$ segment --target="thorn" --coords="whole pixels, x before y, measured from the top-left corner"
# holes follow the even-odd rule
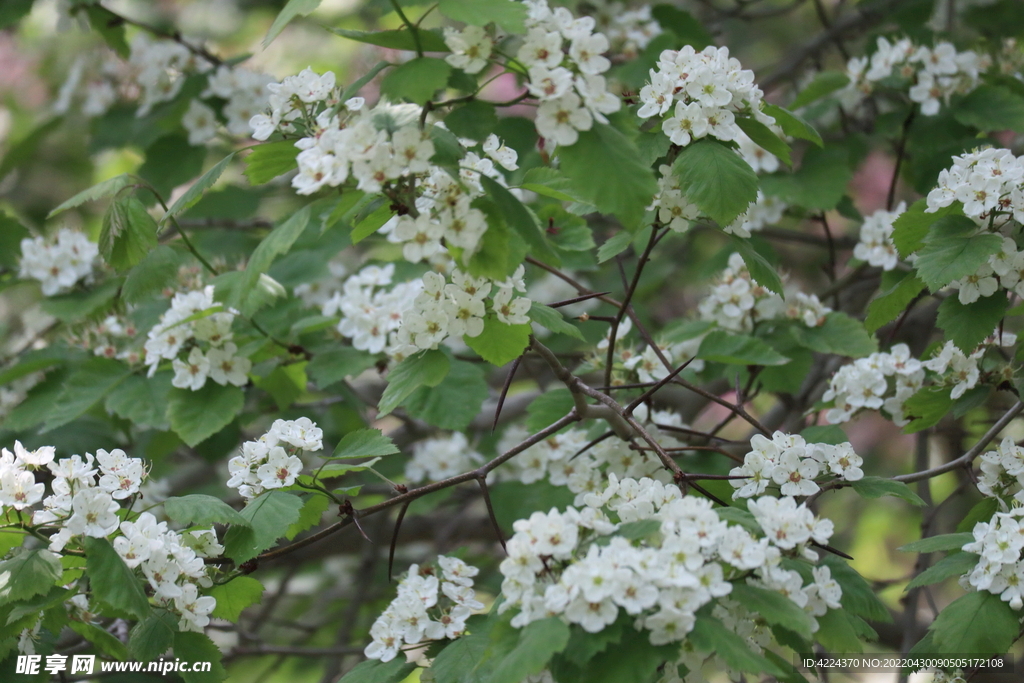
[[[610,290],[605,292],[594,292],[569,299],[564,300],[550,304],[549,308],[558,308],[580,302],[610,294]]]
[[[397,517],[389,550],[388,567],[388,582],[391,583],[392,577],[393,564],[399,530],[405,515],[411,502],[411,500],[403,504]]]
[[[487,475],[480,475],[477,479],[479,485],[482,493],[489,516],[498,539],[503,549],[507,552],[505,541],[494,512],[488,488],[485,479]]]
[[[360,524],[358,518],[350,500],[346,499],[341,505],[339,511],[339,516],[346,515],[350,517],[358,530],[365,540],[372,543],[372,541],[368,536]]]
[[[523,358],[523,354],[514,360],[507,376],[497,403],[495,415],[491,430],[492,434],[495,431],[506,396],[516,372]]]

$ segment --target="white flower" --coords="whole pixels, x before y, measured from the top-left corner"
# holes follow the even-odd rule
[[[289,455],[282,447],[274,447],[270,449],[265,463],[259,466],[256,472],[260,485],[267,489],[286,487],[292,485],[302,469],[302,461],[294,455]]]
[[[175,372],[175,376],[172,380],[172,386],[179,388],[196,391],[202,388],[205,384],[210,368],[209,360],[198,347],[192,347],[186,362],[176,359],[172,360],[172,366]]]
[[[221,385],[231,384],[235,386],[245,386],[248,382],[248,373],[251,369],[251,360],[237,355],[237,348],[234,343],[228,342],[223,347],[210,349],[206,355],[206,359],[209,366],[209,378]]]
[[[543,102],[538,109],[535,123],[539,134],[554,141],[557,145],[568,146],[574,144],[578,139],[578,131],[589,131],[593,124],[593,119],[589,110],[582,106],[579,96],[571,92],[557,99]]]
[[[476,74],[483,70],[487,65],[493,46],[493,42],[482,27],[469,25],[460,30],[447,27],[444,32],[444,41],[453,54],[446,57],[446,61],[452,66],[462,70],[469,74]]]
[[[199,100],[194,98],[182,119],[182,124],[188,133],[188,143],[193,146],[205,144],[216,136],[217,120],[214,111]]]
[[[117,503],[110,494],[100,488],[84,488],[74,494],[72,501],[73,514],[67,522],[66,527],[72,535],[79,535],[83,534],[93,537],[102,538],[114,532],[118,528],[120,521],[116,514],[119,508]]]

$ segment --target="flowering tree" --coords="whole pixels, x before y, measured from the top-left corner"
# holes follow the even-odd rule
[[[870,0],[857,4],[753,1],[654,4],[497,0],[367,3],[363,30],[335,21],[332,43],[363,50],[350,72],[310,66],[271,76],[224,40],[191,38],[166,20],[94,0],[3,3],[0,25],[27,42],[48,11],[89,47],[64,66],[45,118],[8,145],[1,171],[0,332],[1,654],[5,680],[61,675],[72,652],[112,661],[211,661],[209,671],[176,670],[186,682],[283,675],[294,681],[698,682],[718,671],[735,680],[809,681],[827,669],[794,665],[794,655],[888,652],[939,661],[938,681],[977,674],[978,658],[1007,653],[1019,638],[1024,600],[1024,458],[1017,319],[1024,311],[1024,158],[1013,154],[1024,128],[1023,26],[1016,3]],[[725,45],[733,30],[781,18],[819,29],[758,78]],[[78,161],[89,172],[60,177],[54,201],[40,201],[31,174],[67,129],[87,140]],[[318,0],[278,3],[264,46],[317,19]]]

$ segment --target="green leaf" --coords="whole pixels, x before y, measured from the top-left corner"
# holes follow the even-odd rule
[[[962,304],[957,296],[948,296],[940,305],[938,309],[937,325],[945,331],[945,338],[950,340],[966,354],[970,355],[978,345],[996,329],[1006,312],[1009,305],[1005,291],[998,291],[991,296],[981,298],[970,304]]]
[[[598,263],[603,263],[618,255],[627,249],[634,239],[635,235],[625,230],[623,230],[615,234],[599,247],[598,252]]]
[[[801,108],[844,87],[850,83],[849,77],[845,73],[837,71],[823,71],[818,73],[810,83],[801,91],[788,108],[794,110]]]
[[[506,188],[491,178],[481,174],[480,178],[482,186],[501,213],[506,222],[529,244],[535,255],[554,265],[560,264],[560,259],[552,250],[543,231],[537,222],[533,214]]]
[[[412,31],[406,29],[377,31],[365,31],[340,28],[330,28],[329,30],[336,35],[360,42],[397,50],[414,51],[418,48]],[[417,32],[421,49],[426,52],[450,52],[445,42],[440,30],[419,28]]]
[[[974,541],[973,533],[969,532],[946,534],[933,536],[918,540],[904,545],[897,549],[904,552],[930,553],[938,551],[961,550],[963,546]]]
[[[215,524],[231,524],[249,526],[249,521],[237,511],[222,500],[213,496],[202,494],[191,494],[185,496],[168,498],[164,503],[164,510],[167,517],[185,526],[209,527]]]
[[[843,608],[860,617],[882,623],[892,623],[893,619],[887,607],[878,597],[873,587],[855,570],[843,559],[831,554],[827,554],[822,560],[823,564],[829,566],[833,579],[840,584],[843,594],[841,600]]]
[[[521,355],[529,344],[529,339],[531,332],[530,324],[511,325],[500,322],[497,318],[488,316],[484,321],[483,331],[476,337],[464,336],[464,342],[487,362],[499,367],[503,366]]]
[[[935,425],[950,412],[954,402],[951,398],[949,387],[935,386],[929,386],[921,389],[904,402],[903,411],[906,418],[912,421],[904,427],[904,433],[914,433]]]
[[[34,0],[8,0],[0,6],[0,29],[4,29],[15,24],[30,13],[33,5]]]
[[[473,25],[484,26],[492,21],[510,34],[522,34],[526,33],[525,23],[528,13],[526,5],[509,0],[440,0],[439,5],[440,12],[451,19]]]
[[[178,617],[166,610],[158,608],[153,610],[147,617],[137,623],[131,632],[128,644],[128,651],[132,659],[144,662],[149,662],[155,660],[170,649],[174,641],[175,635],[178,631]],[[190,661],[194,655],[190,654]]]
[[[498,123],[498,118],[495,112],[495,107],[488,103],[480,101],[473,101],[454,109],[444,118],[445,124],[453,133],[461,138],[468,138],[473,140],[482,141],[492,134]]]
[[[812,638],[812,620],[806,612],[786,597],[776,591],[754,586],[741,582],[735,582],[729,599],[737,600],[751,612],[762,617],[770,624],[781,626],[808,639]]]
[[[259,273],[255,282],[255,286],[251,288],[247,286],[248,275],[246,271],[231,270],[213,278],[212,283],[215,287],[214,296],[215,300],[228,306],[238,308],[244,316],[251,317],[258,311],[286,295],[287,291],[281,284],[265,273]]]
[[[231,153],[211,168],[190,186],[171,206],[161,220],[161,224],[171,217],[176,216],[194,206],[208,189],[213,186],[223,173],[225,169],[234,157],[234,153]]]
[[[893,230],[892,239],[901,257],[906,258],[922,247],[932,225],[945,216],[952,215],[964,216],[959,201],[947,207],[940,208],[935,212],[926,212],[927,206],[927,200],[923,198],[914,203],[905,211],[898,216],[893,223]]]
[[[849,154],[846,149],[834,146],[822,149],[811,147],[803,156],[799,170],[790,175],[780,174],[765,176],[760,179],[762,189],[766,195],[777,196],[791,204],[810,209],[828,210],[836,207],[845,194],[847,185],[852,177],[852,171],[849,164]]]
[[[608,125],[595,123],[591,131],[581,131],[577,142],[571,146],[559,148],[560,170],[571,182],[575,192],[592,204],[602,213],[617,216],[627,229],[634,231],[639,227],[645,212],[658,188],[652,170],[641,163],[639,151],[631,140],[618,130]]]
[[[103,218],[99,242],[99,250],[105,260],[120,273],[140,263],[157,245],[157,225],[144,206],[134,195],[116,199],[108,207]]]
[[[183,262],[181,255],[174,249],[168,246],[160,245],[148,253],[142,261],[128,273],[121,290],[121,297],[126,303],[137,304],[159,293],[175,281],[180,267]]]
[[[266,273],[277,256],[287,253],[309,223],[311,211],[311,206],[307,204],[276,227],[263,239],[252,254],[246,267],[244,279],[235,297],[239,298],[253,289],[257,284],[261,275]]]
[[[88,17],[92,29],[102,36],[107,45],[122,58],[128,58],[131,52],[125,37],[125,23],[122,18],[96,3],[91,5],[87,3],[84,9]]]
[[[172,375],[168,372],[160,372],[150,378],[132,373],[110,391],[105,400],[105,407],[108,412],[130,421],[138,426],[164,429],[168,426],[166,416],[169,395],[171,388]]]
[[[843,429],[836,425],[813,425],[806,428],[800,432],[800,436],[804,438],[808,443],[821,443],[835,445],[846,443],[849,439]]]
[[[298,520],[290,526],[285,534],[285,538],[292,540],[300,533],[319,524],[323,515],[330,506],[332,501],[324,494],[316,492],[303,495],[304,503]],[[354,492],[346,495],[357,495],[360,487],[356,486]],[[334,492],[338,493],[339,489]]]
[[[972,532],[977,523],[990,521],[994,514],[999,511],[1000,503],[996,498],[986,496],[970,509],[967,514],[958,524],[956,528],[956,532]]]
[[[400,656],[386,663],[376,660],[366,660],[356,666],[340,679],[340,683],[402,683],[416,668],[415,664],[407,661]]]
[[[37,548],[19,553],[8,559],[0,562],[0,605],[27,599],[37,595],[48,593],[61,577],[63,570],[59,556],[46,549]]]
[[[307,16],[319,7],[321,0],[289,0],[278,14],[263,40],[263,47],[266,48],[296,16]]]
[[[116,637],[104,629],[89,623],[77,621],[69,621],[68,627],[94,645],[100,652],[120,661],[128,660],[129,654],[127,647]]]
[[[980,558],[976,553],[958,552],[949,555],[919,574],[909,583],[905,589],[907,591],[923,586],[938,583],[954,576],[958,577],[970,572],[974,569]]]
[[[86,537],[84,543],[87,561],[86,566],[93,598],[118,611],[143,619],[149,615],[151,608],[143,586],[135,574],[126,564],[107,539]]]
[[[491,642],[488,623],[484,622],[479,630],[470,628],[469,633],[449,643],[434,659],[429,670],[437,683],[490,683],[487,679],[476,670],[483,661]],[[377,683],[377,679],[373,679],[373,683]]]
[[[428,350],[404,359],[387,375],[388,383],[378,404],[378,416],[388,415],[397,407],[416,389],[421,386],[433,387],[438,385],[448,373],[451,362],[443,352],[436,350]]]
[[[816,327],[808,327],[802,324],[795,325],[790,329],[798,342],[814,351],[858,358],[866,356],[877,351],[877,340],[866,331],[864,324],[843,313],[833,312],[826,315],[824,323]]]
[[[432,388],[421,387],[413,392],[405,401],[406,412],[411,416],[438,428],[459,431],[465,430],[477,415],[489,394],[488,388],[483,367],[477,364],[453,359],[448,373],[441,383]]]
[[[874,499],[884,496],[893,496],[899,498],[919,507],[923,507],[927,504],[904,483],[881,477],[870,476],[851,483],[852,488],[862,497],[868,499]]]
[[[557,170],[549,167],[536,167],[527,171],[519,187],[561,201],[586,203],[588,200],[575,190],[573,183]]]
[[[124,363],[104,358],[93,358],[82,365],[68,378],[61,393],[50,409],[41,431],[46,432],[71,422],[89,410],[130,374],[130,369]]]
[[[1016,132],[1024,132],[1024,96],[1005,87],[984,84],[977,87],[952,107],[953,116],[959,123],[976,128],[982,131],[993,131],[1012,130]]]
[[[789,359],[783,356],[762,340],[746,335],[734,334],[721,330],[713,330],[702,341],[696,357],[709,361],[729,364],[748,365],[779,365],[787,363]]]
[[[249,527],[239,526],[232,526],[224,536],[225,555],[239,564],[253,558],[261,552],[271,547],[277,540],[285,535],[289,527],[298,520],[304,503],[298,496],[282,491],[270,490],[250,501],[240,513],[249,523]]]
[[[45,312],[58,318],[63,322],[71,322],[81,320],[107,307],[114,299],[122,281],[120,278],[112,278],[103,282],[91,291],[76,291],[66,294],[50,297],[42,301],[41,306]]]
[[[11,366],[0,372],[0,387],[32,373],[47,369],[66,363],[66,358],[52,347],[29,351],[22,355],[18,364]]]
[[[723,226],[728,225],[748,208],[757,198],[758,180],[752,168],[733,150],[716,141],[702,139],[684,148],[675,161],[673,168],[679,180],[682,192],[707,215]]]
[[[1002,236],[990,233],[980,234],[970,234],[976,230],[974,222],[967,218],[948,216],[933,226],[924,246],[919,252],[915,267],[920,277],[933,293],[955,280],[963,278],[976,272],[980,266],[987,263],[989,256],[999,251],[1002,245]]]
[[[574,402],[571,393],[567,388],[559,387],[559,388],[543,392],[532,401],[527,408],[527,417],[525,425],[529,433],[536,433],[567,415],[574,406]]]
[[[858,635],[858,631],[852,619],[859,619],[853,615],[848,615],[842,610],[830,610],[823,616],[817,617],[819,629],[814,638],[831,652],[854,653],[863,653],[863,645]]]
[[[270,394],[279,410],[285,410],[301,397],[307,387],[308,381],[304,370],[305,362],[276,366],[267,376],[253,380],[256,386]]]
[[[245,169],[244,173],[252,186],[261,185],[275,178],[296,168],[296,158],[300,150],[295,145],[293,140],[282,140],[269,142],[256,146],[245,158]]]
[[[400,452],[390,437],[385,437],[379,429],[359,429],[345,435],[338,444],[331,456],[334,459],[348,459],[390,455]]]
[[[675,661],[678,657],[679,648],[677,643],[661,646],[650,645],[648,634],[643,631],[639,631],[627,625],[622,631],[622,637],[615,647],[607,647],[588,661],[578,681],[588,683],[648,683],[655,679],[656,670],[666,661]],[[766,663],[766,670],[770,670],[771,666]],[[736,638],[740,638],[731,633]]]
[[[912,273],[909,273],[889,289],[881,294],[870,303],[864,325],[867,330],[872,333],[893,320],[903,312],[907,307],[925,288],[925,284]]]
[[[158,194],[165,200],[169,199],[172,190],[200,175],[207,152],[205,146],[194,147],[188,144],[187,138],[184,133],[172,133],[158,138],[145,149],[145,160],[137,171],[138,175],[150,183]]]
[[[132,183],[131,177],[126,174],[121,174],[99,183],[78,193],[59,205],[48,214],[46,218],[50,218],[64,211],[101,198],[112,196]]]
[[[644,519],[637,521],[621,524],[613,534],[631,541],[645,539],[660,532],[661,526],[660,521],[653,519]]]
[[[784,288],[780,277],[776,269],[759,253],[755,250],[750,241],[732,236],[730,241],[732,246],[742,257],[754,281],[784,298]]]
[[[568,321],[564,319],[559,310],[534,302],[531,306],[529,313],[531,320],[553,332],[571,337],[584,342],[584,337],[577,327]]]
[[[381,93],[397,101],[404,99],[422,105],[431,99],[436,92],[446,86],[452,67],[443,59],[428,57],[421,57],[402,64],[388,73],[381,82]]]
[[[763,149],[776,156],[787,165],[792,165],[790,146],[767,126],[756,119],[745,116],[736,117],[736,123],[751,140]]]
[[[242,611],[246,608],[260,602],[265,588],[261,582],[250,576],[238,576],[226,583],[215,585],[206,592],[217,600],[216,606],[210,616],[224,619],[236,624]]]
[[[222,654],[219,648],[208,636],[203,633],[180,631],[174,635],[174,652],[176,659],[207,662],[211,663],[211,671],[183,671],[179,673],[184,683],[219,683],[227,678],[227,673],[221,662]]]
[[[1004,654],[1018,637],[1019,627],[1017,613],[997,595],[984,591],[977,591],[965,595],[943,608],[929,628],[936,648],[936,654],[977,655]]]
[[[321,390],[325,389],[350,376],[354,377],[376,364],[376,358],[368,353],[347,346],[316,354],[306,367],[306,373],[316,384]]]
[[[569,640],[570,632],[569,628],[559,617],[550,617],[545,619],[534,621],[520,630],[518,641],[513,649],[497,662],[489,678],[489,683],[517,683],[527,677],[535,675],[544,670],[551,657],[564,649]]]
[[[688,12],[668,4],[658,4],[653,7],[651,13],[663,29],[669,30],[681,39],[685,45],[691,45],[695,50],[699,51],[708,46],[715,44],[714,38],[702,24]]]
[[[693,628],[688,638],[698,650],[716,653],[730,668],[749,673],[766,673],[773,675],[780,673],[774,665],[762,656],[752,651],[747,645],[745,639],[728,629],[716,618],[705,615],[698,615]]]
[[[218,432],[233,421],[235,417],[244,408],[245,394],[242,389],[231,385],[223,386],[209,380],[200,390],[172,389],[169,396],[168,415],[172,429],[188,446],[194,446]]]
[[[788,110],[776,105],[767,104],[763,108],[763,113],[773,117],[786,135],[800,139],[808,140],[819,147],[823,147],[823,141],[818,132],[807,121]]]

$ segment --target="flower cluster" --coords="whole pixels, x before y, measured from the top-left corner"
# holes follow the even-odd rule
[[[1024,490],[1020,490],[1024,483],[1024,449],[1014,443],[1013,439],[1006,437],[995,450],[986,452],[979,457],[981,473],[978,478],[978,489],[983,495],[995,497],[1001,500],[1013,494],[1013,499],[1019,503],[1024,503]]]
[[[527,33],[516,55],[517,60],[528,69],[528,88],[531,95],[540,101],[535,120],[537,132],[547,142],[567,147],[577,142],[580,131],[590,130],[594,121],[607,123],[606,115],[621,109],[621,99],[609,92],[604,74],[611,66],[611,61],[602,55],[609,50],[610,44],[605,34],[594,32],[595,22],[589,15],[577,18],[565,7],[550,9],[547,0],[526,0],[529,13],[526,21]]]
[[[208,378],[221,385],[244,386],[248,381],[247,374],[252,367],[249,359],[238,355],[238,348],[232,341],[232,326],[235,314],[213,302],[214,286],[208,285],[203,289],[174,295],[168,310],[162,314],[159,323],[149,331],[145,345],[145,363],[149,368],[149,377],[154,375],[162,359],[171,360],[175,375],[172,381],[173,386],[197,391],[204,386]]]
[[[397,361],[419,351],[436,348],[450,338],[475,337],[482,333],[490,296],[490,309],[500,323],[511,325],[529,323],[528,312],[532,303],[527,297],[516,296],[516,292],[525,292],[524,269],[521,265],[512,276],[501,282],[471,276],[454,267],[449,281],[443,274],[431,271],[419,278],[384,289],[393,282],[394,264],[388,264],[383,267],[369,266],[347,279],[342,292],[337,293],[322,306],[323,314],[329,316],[339,313],[343,316],[338,326],[339,333],[351,340],[355,348],[376,353],[383,351]]]
[[[294,484],[303,467],[303,463],[298,454],[304,451],[314,452],[322,450],[322,430],[308,418],[303,417],[296,420],[275,420],[270,430],[256,440],[243,443],[240,454],[230,459],[228,465],[230,477],[226,485],[237,489],[246,500],[251,500],[266,490],[286,487]]]
[[[198,56],[181,43],[170,40],[155,40],[145,33],[140,31],[132,41],[129,63],[134,75],[135,84],[141,92],[137,116],[145,116],[155,105],[172,100],[180,92],[188,74],[195,72],[203,73],[209,70],[212,66],[208,61]]]
[[[744,458],[743,465],[732,469],[730,475],[743,478],[729,481],[736,488],[733,498],[748,498],[763,494],[770,484],[778,485],[781,496],[791,497],[813,495],[821,489],[816,479],[829,474],[846,481],[857,481],[863,477],[862,458],[856,454],[848,442],[836,445],[820,443],[807,443],[803,437],[776,431],[770,440],[761,434],[751,437],[751,450]]]
[[[266,108],[269,98],[269,85],[274,80],[270,76],[239,67],[221,65],[208,79],[207,87],[201,94],[201,98],[217,98],[226,101],[220,111],[226,122],[227,132],[238,137],[251,133],[250,122],[253,117]],[[215,110],[200,99],[193,99],[182,119],[182,124],[188,133],[189,145],[201,145],[214,138],[217,132],[218,120]]]
[[[866,262],[872,266],[879,267],[886,271],[893,270],[897,265],[899,257],[896,247],[892,240],[893,224],[897,217],[906,210],[906,202],[902,202],[892,211],[881,209],[866,217],[860,229],[858,244],[854,248],[853,257]]]
[[[842,367],[831,378],[829,387],[822,399],[833,404],[826,414],[827,421],[833,424],[848,422],[859,409],[884,409],[898,426],[903,426],[910,422],[903,417],[903,402],[922,387],[925,376],[924,366],[920,361],[912,357],[907,344],[897,344],[888,352],[877,352]]]
[[[499,470],[499,475],[528,484],[544,479],[557,486],[565,486],[576,496],[573,504],[582,505],[586,495],[603,490],[609,475],[635,479],[648,478],[670,483],[671,475],[652,453],[632,449],[628,443],[616,438],[605,439],[591,445],[586,430],[573,428],[551,436],[523,451]],[[671,428],[683,428],[681,421],[675,413],[655,411],[647,429],[664,447],[669,448],[681,445],[672,435]],[[498,444],[498,451],[502,453],[530,436],[524,426],[514,425],[506,430]],[[641,422],[646,422],[646,406],[639,406],[633,415]]]
[[[121,84],[127,80],[125,65],[110,52],[97,58],[79,55],[73,63],[53,105],[54,113],[61,115],[66,114],[76,102],[82,114],[89,117],[102,115],[116,102]]]
[[[687,369],[694,372],[703,371],[705,364],[703,360],[693,358],[697,352],[703,339],[703,335],[681,342],[658,344],[657,348],[647,345],[642,352],[638,353],[629,348],[622,348],[619,354],[626,369],[636,372],[638,380],[643,383],[659,381],[668,376],[674,367],[685,360],[689,361]],[[620,324],[618,339],[628,332]]]
[[[619,479],[612,474],[607,487],[586,497],[585,508],[537,512],[513,525],[515,533],[507,545],[508,556],[501,564],[503,602],[498,611],[518,610],[510,622],[516,628],[542,618],[558,616],[595,634],[617,620],[621,609],[634,618],[634,628],[646,631],[651,644],[659,645],[683,640],[695,624],[695,612],[708,602],[731,594],[734,581],[745,581],[783,594],[814,617],[824,615],[829,608],[838,609],[842,592],[826,567],[814,568],[815,581],[805,586],[799,573],[779,566],[783,555],[818,559],[809,546],[810,542],[827,543],[834,529],[830,520],[817,520],[811,511],[791,499],[762,498],[749,504],[754,519],[766,535],[759,539],[742,526],[732,526],[718,516],[710,500],[681,496],[678,487],[649,479]],[[658,523],[653,529],[643,523],[650,521]]]
[[[1024,609],[1024,559],[1020,556],[1024,546],[1024,524],[1020,519],[1024,514],[1024,507],[1015,507],[1006,512],[996,512],[989,521],[977,523],[973,530],[974,541],[965,544],[961,549],[965,552],[975,553],[980,556],[978,563],[970,573],[961,578],[961,583],[980,591],[987,591],[998,596],[1016,610]]]
[[[991,60],[972,51],[958,52],[952,44],[941,40],[933,47],[915,45],[910,39],[904,38],[891,43],[885,37],[878,37],[876,51],[869,57],[856,57],[849,60],[846,71],[851,83],[839,94],[845,106],[854,106],[864,97],[871,94],[880,82],[896,80],[902,87],[909,87],[908,94],[911,100],[920,104],[921,113],[928,116],[937,114],[942,104],[948,102],[952,94],[969,92],[979,84],[981,72],[988,68]]]
[[[653,39],[662,33],[661,25],[652,17],[651,5],[642,5],[633,9],[628,9],[618,0],[585,0],[579,5],[584,5],[594,18],[598,29],[607,36],[611,46],[611,52],[620,55],[627,60],[635,59]]]
[[[416,442],[413,447],[413,458],[406,463],[405,476],[410,482],[417,483],[425,481],[438,481],[466,471],[483,460],[482,456],[470,447],[466,436],[459,432],[454,432],[447,436],[426,439]]]
[[[69,290],[80,281],[87,281],[91,278],[95,261],[99,254],[98,246],[89,240],[83,233],[61,227],[54,238],[41,237],[21,239],[21,256],[19,277],[35,279],[40,282],[42,291],[45,296],[52,296]]]
[[[700,319],[712,322],[725,329],[742,332],[750,332],[757,321],[787,319],[796,320],[809,327],[817,327],[823,323],[825,316],[832,310],[822,304],[815,295],[798,292],[788,293],[786,300],[754,281],[740,254],[735,252],[729,256],[728,266],[719,276],[711,291],[698,305]]]
[[[763,94],[754,82],[754,72],[742,69],[738,60],[729,56],[728,48],[709,46],[697,53],[691,46],[685,46],[681,51],[667,50],[661,53],[656,69],[651,69],[651,81],[640,90],[639,97],[642,105],[637,113],[641,118],[662,117],[662,130],[675,145],[685,146],[694,140],[709,136],[725,141],[737,140],[741,131],[735,120],[736,115],[748,115],[767,125],[774,125],[774,119],[761,112]]]
[[[0,507],[23,511],[42,503],[41,507],[32,511],[31,520],[40,532],[49,535],[49,552],[61,553],[69,543],[80,537],[112,538],[113,547],[130,568],[139,568],[160,604],[180,615],[179,629],[201,631],[217,603],[213,597],[199,597],[199,588],[212,586],[203,558],[220,554],[222,549],[213,530],[198,530],[183,534],[170,530],[149,512],[125,515],[121,503],[131,503],[137,496],[147,472],[141,459],[128,457],[120,448],[56,460],[54,447],[43,447],[31,452],[15,441],[13,454],[5,448],[0,451]],[[46,496],[46,485],[49,481],[50,495]]]
[[[399,584],[396,597],[375,621],[370,630],[372,641],[363,651],[368,658],[387,662],[395,658],[405,644],[414,645],[426,640],[455,639],[464,632],[466,621],[475,610],[483,609],[484,605],[475,598],[473,577],[480,571],[455,557],[438,556],[437,563],[441,571],[441,581],[437,577],[433,568],[413,564]]]

